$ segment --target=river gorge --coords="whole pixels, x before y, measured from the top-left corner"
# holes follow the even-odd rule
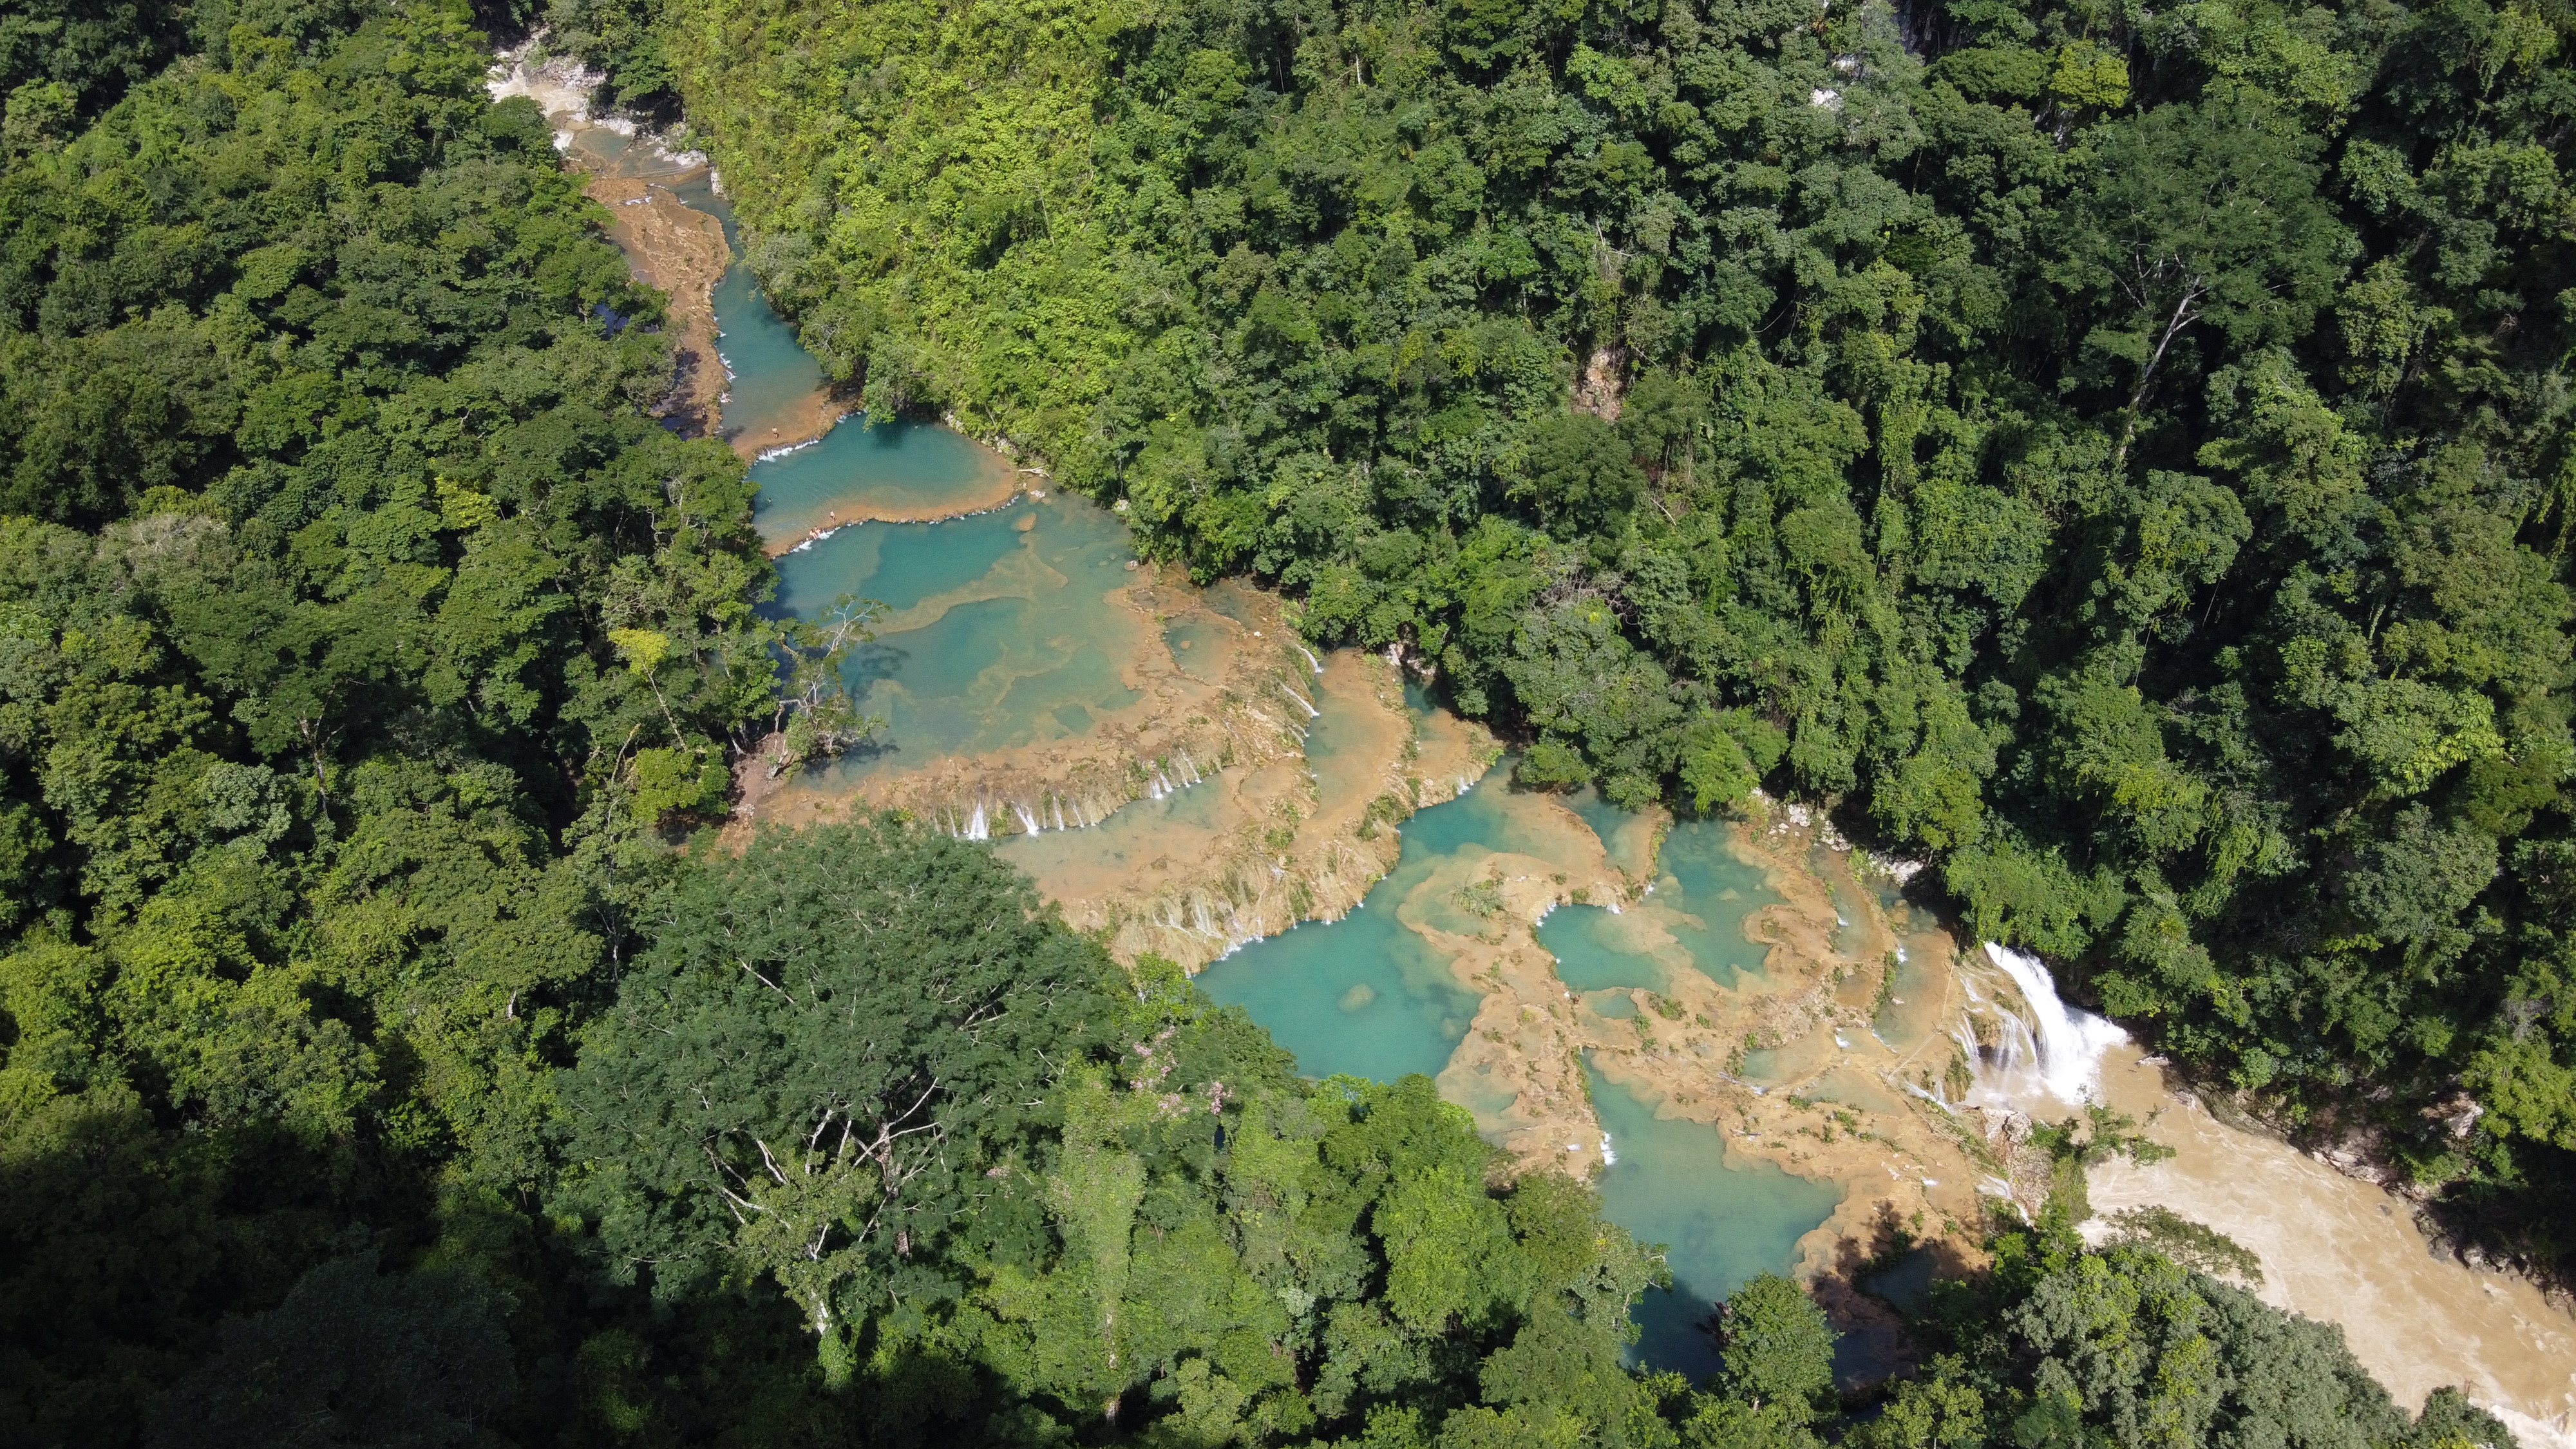
[[[884,607],[849,676],[885,729],[841,762],[781,779],[746,761],[734,832],[889,807],[994,848],[1124,961],[1155,952],[1192,969],[1213,999],[1243,1007],[1314,1075],[1428,1075],[1525,1169],[1555,1168],[1594,1180],[1612,1219],[1668,1251],[1677,1286],[1641,1307],[1644,1361],[1703,1373],[1707,1303],[1759,1271],[1793,1269],[1816,1285],[1846,1331],[1843,1369],[1855,1378],[1901,1367],[1902,1340],[1879,1298],[1923,1264],[1971,1267],[1988,1213],[2037,1211],[2048,1172],[2026,1129],[2099,1100],[2138,1119],[2175,1157],[2094,1170],[2095,1210],[2164,1205],[2255,1252],[2269,1302],[2343,1325],[2357,1356],[2407,1405],[2456,1382],[2534,1445],[2576,1445],[2576,1322],[2524,1281],[2464,1264],[2421,1233],[2412,1202],[2212,1111],[2107,1023],[2061,1005],[2038,963],[1954,936],[1902,890],[1908,864],[1874,859],[1801,804],[1767,799],[1737,822],[1629,813],[1592,797],[1515,790],[1500,740],[1439,708],[1396,659],[1308,645],[1291,602],[1234,581],[1202,588],[1135,555],[1120,517],[953,430],[858,418],[760,295],[707,161],[588,113],[583,76],[512,63],[492,90],[537,98],[641,278],[668,291],[680,369],[669,421],[724,437],[753,467],[759,527],[780,569],[776,608],[810,614],[854,594]]]

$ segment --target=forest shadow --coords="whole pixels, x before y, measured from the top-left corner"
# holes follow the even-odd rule
[[[1836,1245],[1833,1266],[1813,1282],[1809,1290],[1838,1334],[1834,1366],[1836,1388],[1847,1394],[1869,1394],[1898,1379],[1911,1378],[1920,1366],[1921,1353],[1907,1330],[1907,1319],[1927,1309],[1933,1280],[1968,1278],[1976,1269],[1957,1244],[1943,1237],[1921,1243],[1890,1201],[1883,1200],[1863,1231],[1843,1237]]]

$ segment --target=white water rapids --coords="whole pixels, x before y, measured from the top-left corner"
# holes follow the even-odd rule
[[[1970,1002],[1970,1018],[1961,1022],[1960,1039],[1976,1064],[1977,1083],[1969,1098],[1982,1104],[2033,1110],[2043,1096],[2070,1107],[2100,1100],[2102,1062],[2106,1052],[2129,1039],[2123,1029],[2103,1018],[2064,1004],[2045,965],[2033,957],[1989,941],[1983,950],[2010,981],[2022,1000],[2018,1012],[2010,1002],[1981,995],[1972,977],[1961,977]],[[1979,1014],[1990,1024],[1991,1042],[1978,1029]]]

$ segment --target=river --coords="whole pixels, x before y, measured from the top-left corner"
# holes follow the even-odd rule
[[[1684,821],[1509,788],[1490,735],[1429,705],[1384,657],[1304,647],[1275,597],[1232,583],[1203,590],[1136,557],[1119,518],[947,428],[855,418],[738,261],[730,213],[707,166],[584,114],[579,76],[505,67],[493,88],[537,97],[642,277],[669,291],[682,366],[672,425],[721,435],[753,465],[759,527],[780,567],[779,608],[808,613],[859,593],[887,610],[850,676],[886,729],[869,746],[831,767],[775,779],[749,761],[735,832],[889,805],[993,846],[1125,960],[1151,950],[1183,962],[1216,1000],[1241,1004],[1314,1074],[1431,1075],[1522,1168],[1560,1168],[1594,1180],[1611,1219],[1667,1249],[1677,1286],[1640,1307],[1643,1362],[1705,1373],[1707,1304],[1756,1272],[1799,1270],[1850,1331],[1840,1367],[1854,1379],[1894,1366],[1889,1315],[1851,1281],[1894,1231],[1970,1262],[1987,1212],[2035,1208],[2042,1172],[2011,1140],[2015,1122],[2072,1112],[2068,1097],[2106,1096],[2180,1150],[2171,1163],[2097,1173],[2098,1209],[2163,1202],[2258,1252],[2274,1303],[2344,1324],[2362,1361],[2409,1404],[2448,1382],[2509,1417],[2527,1446],[2565,1446],[2576,1405],[2576,1325],[2524,1285],[2429,1252],[2402,1200],[2208,1114],[2098,1024],[1984,951],[1964,952],[1875,864],[1798,806],[1766,801],[1750,822]]]

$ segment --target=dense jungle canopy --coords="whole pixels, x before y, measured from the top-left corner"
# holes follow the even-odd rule
[[[1720,810],[1757,788],[1835,802],[1856,834],[1929,861],[1969,932],[2043,951],[2086,997],[2223,1085],[2258,1091],[2321,1131],[2371,1135],[2405,1173],[2545,1263],[2576,1249],[2576,844],[2569,834],[2570,396],[2576,12],[2553,0],[2195,0],[2156,8],[2101,0],[1447,0],[1171,0],[1167,3],[557,0],[554,30],[637,104],[680,107],[738,191],[763,279],[813,348],[882,410],[931,409],[1039,452],[1068,483],[1122,502],[1143,545],[1204,575],[1245,571],[1295,593],[1312,638],[1405,649],[1461,709],[1524,735],[1521,779]]]
[[[1717,1316],[1724,1370],[1697,1386],[1620,1361],[1657,1261],[1558,1176],[1512,1178],[1429,1082],[1303,1081],[1261,1031],[1152,960],[1121,968],[984,851],[886,818],[711,850],[736,756],[786,710],[831,737],[830,638],[758,612],[774,586],[731,452],[659,426],[672,371],[660,297],[634,284],[530,103],[487,101],[488,31],[539,17],[370,0],[38,1],[0,23],[0,1445],[1148,1444],[1910,1446],[2134,1444],[2507,1445],[2508,1435],[2455,1395],[2397,1407],[2324,1329],[2137,1243],[2086,1249],[2058,1211],[1991,1238],[1994,1272],[1940,1289],[1915,1324],[1933,1360],[1884,1402],[1838,1396],[1822,1314],[1783,1279],[1750,1283]],[[2508,1204],[2541,1192],[2567,1001],[2553,993],[2559,644],[2549,273],[2554,20],[2535,11],[2263,22],[2174,72],[2200,99],[2150,125],[2119,89],[2182,44],[2102,25],[2090,51],[2000,10],[1913,41],[1971,59],[1929,81],[1881,14],[1720,22],[1493,10],[1370,18],[1010,13],[809,17],[614,12],[565,16],[649,106],[682,94],[739,154],[771,277],[818,346],[880,396],[1004,425],[1131,509],[1153,546],[1289,582],[1316,632],[1409,639],[1470,706],[1541,731],[1531,773],[1724,804],[1756,777],[1867,803],[1895,838],[1940,847],[1962,900],[2156,1006],[2222,1064],[2276,1032],[2277,1088],[2355,1074],[2405,1110],[2457,1077],[2488,1106],[2442,1173]],[[2094,160],[2126,146],[2184,169],[2125,168],[2151,209],[2215,166],[2249,218],[2200,228],[2185,327],[2157,354],[2115,308],[2117,260],[2117,203]],[[2360,295],[2387,298],[2361,381],[2315,359]],[[2382,794],[2368,748],[2422,709],[2444,724]],[[2378,172],[2295,143],[2305,124],[2361,155],[2355,111],[2391,114]],[[2289,109],[2266,88],[2288,55],[2350,82]],[[1689,101],[1656,60],[1691,25],[1695,74],[1741,76]],[[740,92],[693,94],[698,43],[736,44]],[[1460,126],[1509,100],[1518,150],[1470,153]],[[1618,425],[1565,405],[1603,345]],[[2158,938],[2201,977],[2131,961]]]

